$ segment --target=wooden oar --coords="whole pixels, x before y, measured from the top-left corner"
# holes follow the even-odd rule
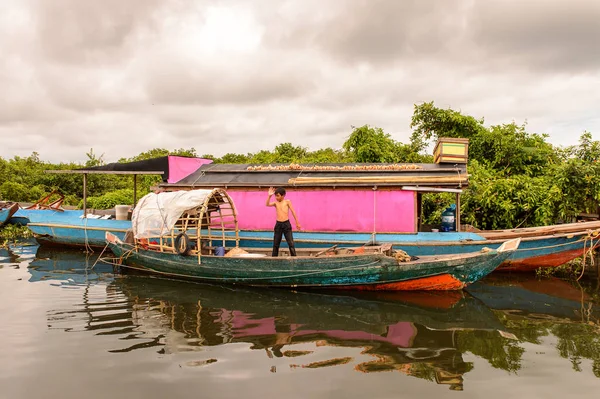
[[[319,252],[315,254],[315,257],[317,257],[326,253],[337,248],[338,246],[338,244],[334,245],[333,246]]]

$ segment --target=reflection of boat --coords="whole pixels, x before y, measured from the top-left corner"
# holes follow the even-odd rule
[[[48,248],[42,246],[37,248],[37,252],[35,257],[29,265],[28,271],[31,275],[29,281],[33,282],[47,280],[60,280],[72,284],[83,284],[103,279],[112,280],[113,267],[101,262],[96,263],[99,254],[94,254],[90,255],[78,250],[58,250],[52,247]]]
[[[508,276],[500,275],[489,276],[485,279],[469,287],[468,292],[491,308],[515,315],[517,314],[526,315],[528,319],[544,319],[580,321],[585,317],[583,309],[585,304],[591,301],[591,297],[581,289],[574,286],[568,282],[554,277],[539,279],[533,276],[513,274]]]
[[[6,247],[8,248],[0,248],[0,263],[18,263],[23,260],[28,259],[34,258],[37,250],[38,246],[31,242],[26,240],[17,244],[11,244]]]
[[[15,263],[17,258],[13,253],[8,250],[4,248],[0,247],[0,264],[3,263]]]
[[[4,225],[12,216],[18,209],[18,203],[14,202],[0,202],[0,226]]]
[[[423,257],[415,260],[403,253],[392,250],[391,246],[363,246],[356,248],[333,248],[315,253],[297,251],[299,256],[283,257],[250,254],[240,249],[237,244],[225,256],[225,232],[238,234],[237,210],[225,189],[183,191],[166,193],[151,193],[142,198],[132,213],[134,239],[129,242],[124,242],[110,233],[106,234],[108,246],[117,257],[120,264],[163,275],[206,281],[271,287],[308,288],[334,288],[360,290],[452,290],[461,289],[492,272],[519,247],[519,239],[508,241],[496,250],[489,250],[454,255]],[[202,244],[222,245],[224,257],[202,253]]]
[[[462,354],[457,345],[456,333],[489,332],[496,339],[503,339],[494,331],[504,329],[502,325],[491,311],[477,300],[461,292],[415,292],[369,293],[365,295],[338,295],[308,292],[293,292],[282,290],[259,290],[251,288],[232,288],[215,285],[196,284],[132,275],[112,281],[109,288],[111,292],[122,292],[134,301],[132,319],[145,342],[163,342],[165,347],[161,352],[169,353],[201,349],[198,345],[205,346],[244,342],[252,344],[251,349],[265,350],[269,357],[288,358],[290,367],[307,368],[331,367],[340,364],[355,363],[355,370],[366,372],[397,370],[407,374],[453,384],[454,389],[462,387],[462,374],[470,370],[471,366],[462,360]],[[361,355],[352,349],[345,356],[324,360],[318,355],[319,348],[332,346],[347,348],[360,348]],[[136,349],[139,344],[135,343],[121,352]]]

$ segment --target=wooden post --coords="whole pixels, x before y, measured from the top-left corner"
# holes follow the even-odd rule
[[[84,218],[87,218],[87,173],[84,173],[83,176],[83,214]]]
[[[460,198],[460,193],[457,193],[456,196],[456,214],[455,218],[456,226],[456,231],[459,232],[461,231],[461,216],[460,218],[461,213]]]
[[[136,206],[137,198],[137,176],[135,173],[133,176],[133,204],[134,208]]]
[[[594,255],[592,255],[596,258],[594,259],[596,267],[596,277],[598,281],[598,286],[600,286],[600,251],[599,249],[595,249],[594,251]]]
[[[422,193],[418,192],[416,192],[416,208],[417,226],[416,231],[419,232],[421,231],[423,222],[422,217]]]

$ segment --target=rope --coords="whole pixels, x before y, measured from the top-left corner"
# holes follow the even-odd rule
[[[89,242],[87,232],[87,223],[88,219],[86,214],[84,214],[84,241],[86,252],[91,253],[95,253],[89,244]]]
[[[583,276],[585,272],[587,258],[587,254],[590,253],[590,262],[592,267],[594,264],[594,258],[592,254],[595,247],[600,241],[600,237],[598,231],[588,231],[587,237],[584,237],[583,260],[582,265],[582,269],[581,273],[577,279],[578,282]],[[599,237],[595,244],[594,243],[594,237]],[[588,250],[587,246],[589,240],[590,245]]]
[[[373,189],[373,229],[371,241],[372,241],[373,245],[376,243],[376,223],[377,219],[376,210],[376,200],[377,186],[374,186]]]
[[[526,248],[518,248],[516,252],[529,251],[542,249],[546,249],[555,248],[573,245],[578,243],[587,239],[587,236],[582,238],[575,241],[564,243],[547,246],[540,247]]]
[[[458,168],[456,164],[455,166],[457,167],[456,171],[457,171],[459,186],[459,188],[462,188],[461,176],[461,172],[459,168]]]
[[[100,259],[107,248],[108,248],[108,244],[106,244],[98,257],[90,269],[93,269]],[[86,265],[86,269],[87,271],[87,267]]]

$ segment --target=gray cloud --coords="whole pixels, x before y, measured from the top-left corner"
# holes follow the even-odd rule
[[[503,67],[521,67],[531,71],[546,70],[567,72],[596,71],[600,70],[600,46],[597,41],[600,36],[600,3],[592,0],[555,1],[507,1],[494,0],[483,2],[476,2],[468,19],[472,39],[478,46],[485,49],[492,62],[501,62]]]
[[[42,159],[83,161],[91,147],[109,162],[154,148],[196,148],[199,153],[255,152],[287,141],[313,149],[324,147],[340,148],[353,126],[368,124],[381,127],[396,139],[406,142],[410,135],[409,125],[414,103],[429,101],[486,119],[487,123],[527,122],[530,131],[547,132],[556,144],[574,144],[582,130],[599,132],[600,74],[597,46],[600,4],[595,1],[472,1],[316,0],[258,1],[148,0],[85,2],[77,0],[4,0],[0,21],[0,88],[0,157],[40,153]]]
[[[155,104],[200,104],[205,105],[227,103],[249,104],[272,100],[289,100],[305,94],[314,87],[311,74],[302,70],[304,68],[286,66],[273,60],[254,60],[244,57],[231,60],[229,65],[214,66],[182,60],[170,59],[163,63],[159,62],[152,66],[145,83],[149,101]]]
[[[48,61],[79,64],[83,63],[91,65],[119,63],[123,58],[128,56],[127,49],[129,40],[133,41],[137,28],[146,24],[152,25],[155,13],[163,2],[159,0],[129,0],[124,2],[117,0],[90,1],[68,0],[39,0],[31,2],[37,22],[38,42],[39,48]]]

